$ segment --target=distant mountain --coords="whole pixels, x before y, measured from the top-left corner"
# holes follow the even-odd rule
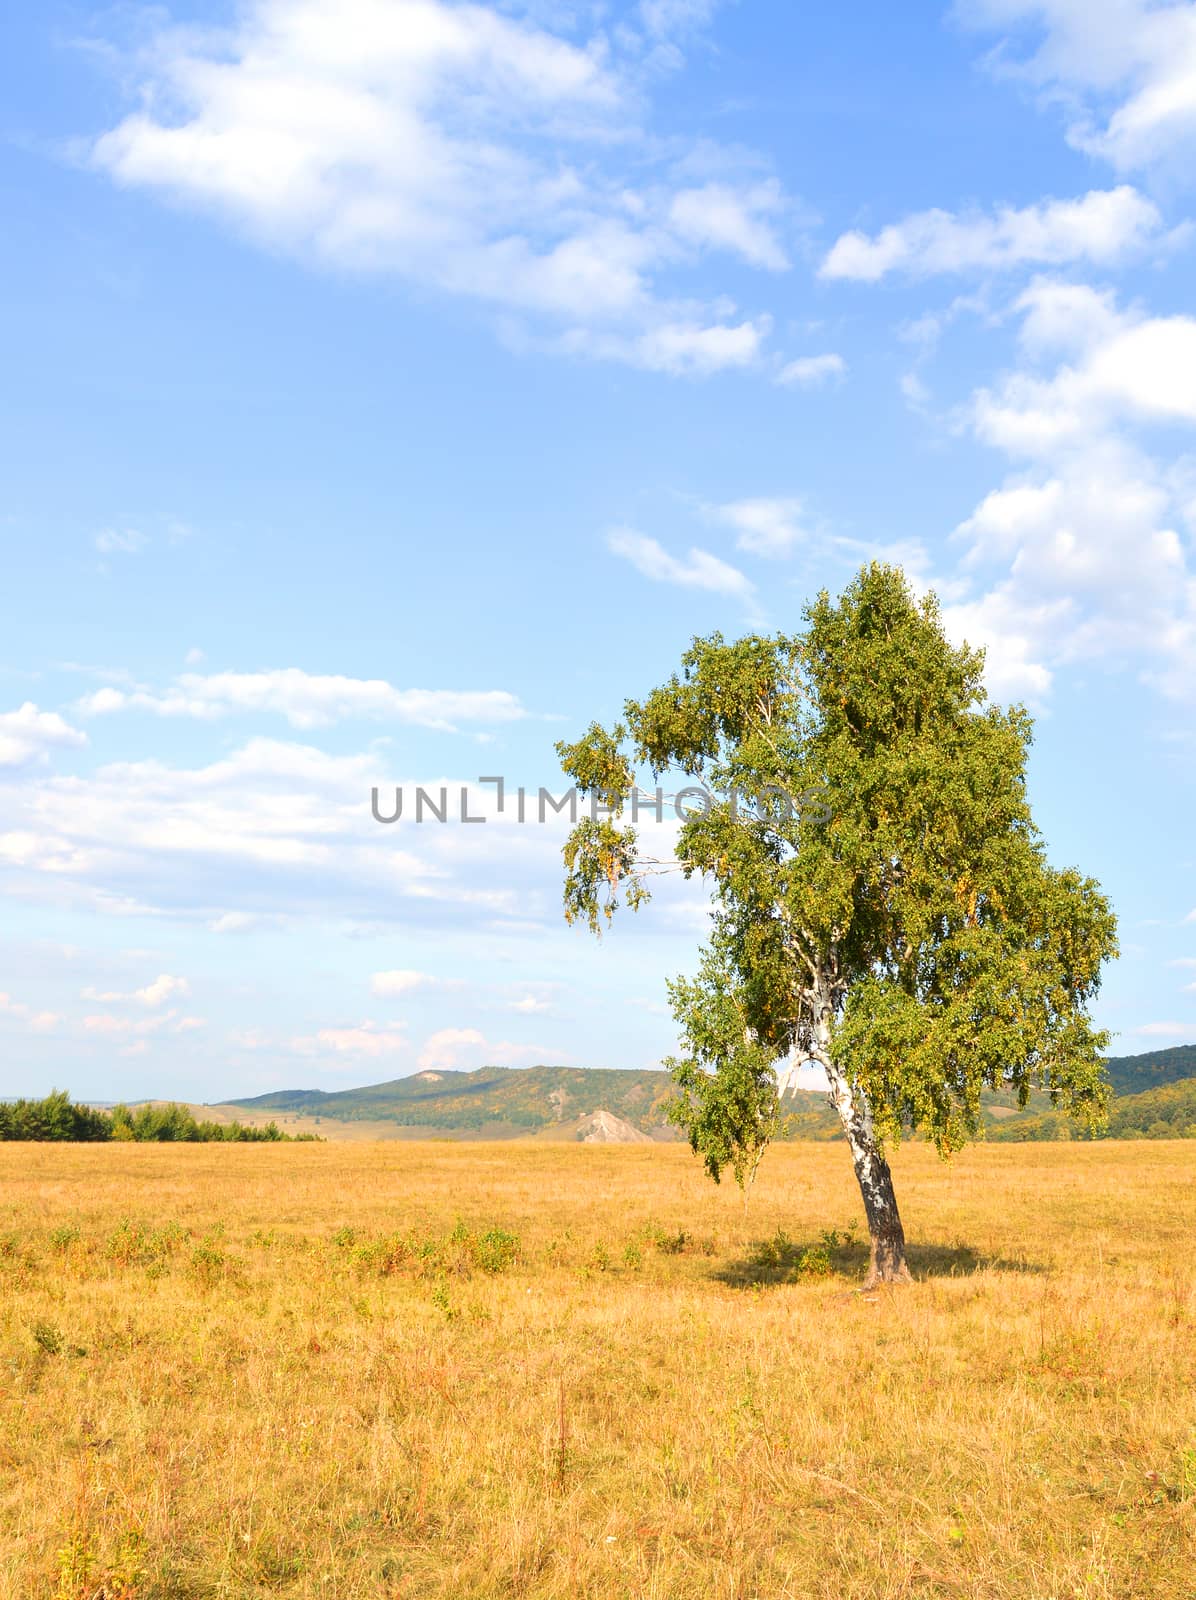
[[[535,1133],[576,1123],[579,1137],[585,1137],[581,1121],[602,1111],[657,1139],[676,1137],[665,1110],[676,1089],[665,1071],[538,1066],[529,1068],[486,1067],[475,1071],[430,1071],[359,1089],[329,1092],[314,1090],[282,1091],[226,1103],[254,1113],[294,1114],[343,1122],[382,1121],[405,1127],[450,1131]],[[838,1119],[821,1093],[799,1090],[796,1099],[786,1099],[786,1109],[794,1114],[796,1131],[803,1137],[831,1137],[838,1131]]]
[[[381,1122],[408,1129],[490,1137],[536,1135],[585,1138],[599,1112],[657,1140],[678,1137],[667,1117],[667,1106],[675,1091],[669,1074],[663,1071],[539,1066],[528,1068],[487,1067],[473,1071],[428,1071],[366,1087],[343,1091],[289,1090],[225,1102],[249,1113],[299,1116],[342,1123]],[[1188,1118],[1188,1094],[1196,1095],[1196,1045],[1109,1059],[1108,1070],[1116,1094],[1110,1136],[1140,1137],[1157,1123],[1183,1128],[1196,1122],[1196,1101]],[[983,1116],[989,1137],[1000,1140],[1065,1138],[1078,1135],[1064,1113],[1053,1111],[1047,1096],[1036,1091],[1023,1111],[1011,1091],[999,1091],[983,1097]],[[839,1119],[822,1092],[801,1089],[784,1100],[787,1122],[782,1138],[826,1140],[840,1137]],[[1143,1090],[1163,1096],[1156,1103]]]
[[[1107,1065],[1109,1076],[1118,1095],[1131,1095],[1181,1080],[1196,1077],[1196,1045],[1183,1045],[1177,1047],[1128,1056],[1109,1058]]]
[[[473,1071],[427,1071],[376,1085],[345,1091],[284,1091],[229,1103],[248,1110],[288,1112],[342,1121],[391,1121],[403,1126],[479,1131],[490,1125],[502,1124],[529,1132],[605,1110],[646,1132],[668,1128],[664,1107],[674,1090],[667,1072],[538,1066],[530,1068],[487,1067]]]

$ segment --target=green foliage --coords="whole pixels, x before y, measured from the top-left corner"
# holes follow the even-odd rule
[[[856,1241],[851,1229],[843,1237],[835,1230],[824,1232],[819,1243],[806,1246],[796,1245],[781,1228],[772,1238],[758,1243],[751,1250],[746,1265],[747,1281],[757,1284],[789,1284],[830,1278],[836,1271],[835,1255],[849,1254],[854,1250]]]
[[[477,1262],[482,1270],[489,1273],[502,1273],[518,1262],[521,1246],[518,1236],[498,1228],[491,1228],[477,1237],[475,1249]]]
[[[627,701],[621,724],[556,748],[578,787],[614,812],[599,830],[580,823],[566,846],[565,914],[597,928],[621,903],[637,907],[648,897],[633,830],[620,827],[615,787],[645,764],[657,778],[670,768],[700,780],[717,799],[680,825],[675,855],[684,876],[700,875],[714,892],[714,935],[696,980],[677,980],[670,992],[687,1054],[672,1067],[682,1095],[677,1114],[714,1177],[728,1164],[744,1182],[777,1126],[767,1069],[783,1058],[815,1058],[845,1085],[846,1105],[883,1142],[915,1129],[948,1153],[979,1132],[983,1091],[1012,1090],[1022,1104],[1036,1086],[1085,1125],[1099,1125],[1107,1100],[1101,1053],[1107,1040],[1087,1019],[1103,963],[1116,952],[1114,917],[1096,882],[1075,871],[1051,868],[1031,816],[1024,776],[1032,723],[1024,708],[987,705],[980,652],[948,642],[934,597],[915,601],[899,571],[875,563],[862,570],[838,602],[824,593],[805,611],[805,630],[792,636],[694,640],[677,675],[640,702]],[[778,793],[807,803],[778,806]]]
[[[988,1138],[1001,1142],[1045,1141],[1074,1137],[1114,1138],[1118,1139],[1161,1138],[1170,1139],[1196,1137],[1196,1078],[1189,1078],[1137,1094],[1115,1097],[1111,1104],[1107,1123],[1097,1128],[1073,1130],[1061,1112],[1045,1112],[1037,1116],[1007,1120],[989,1131]]]
[[[291,1138],[271,1122],[262,1127],[246,1126],[235,1121],[226,1124],[207,1119],[198,1121],[189,1108],[178,1104],[145,1103],[132,1110],[120,1104],[112,1112],[112,1137],[119,1140],[133,1140],[139,1142],[279,1142]]]
[[[693,1153],[702,1155],[709,1175],[718,1183],[725,1166],[730,1166],[741,1191],[748,1192],[767,1146],[776,1135],[782,1118],[773,1064],[774,1052],[754,1038],[730,961],[716,935],[715,947],[703,958],[701,974],[696,982],[680,978],[669,984],[673,1010],[693,1053],[688,1059],[667,1061],[680,1093],[669,1107],[670,1120],[687,1132]]]
[[[9,1102],[0,1102],[0,1140],[25,1141],[101,1141],[111,1137],[110,1120],[104,1113],[90,1107],[73,1104],[65,1091],[54,1090],[42,1100],[20,1099]]]
[[[61,1354],[65,1347],[64,1335],[54,1325],[44,1321],[39,1321],[33,1325],[30,1331],[35,1345],[47,1355],[54,1356]]]
[[[1159,1088],[1173,1082],[1196,1077],[1196,1045],[1183,1045],[1167,1049],[1147,1052],[1132,1056],[1110,1058],[1106,1064],[1109,1079],[1117,1095],[1124,1096],[1135,1095],[1147,1090]]]
[[[238,1275],[238,1265],[222,1247],[216,1238],[209,1236],[202,1240],[192,1252],[188,1264],[189,1275],[202,1287],[210,1289],[225,1281]]]
[[[190,1236],[189,1231],[173,1220],[155,1228],[146,1223],[123,1217],[105,1241],[104,1252],[107,1258],[121,1265],[142,1265],[152,1268],[161,1268],[179,1252]]]
[[[405,1274],[423,1277],[469,1277],[475,1271],[500,1275],[518,1264],[523,1249],[518,1235],[496,1227],[478,1231],[459,1220],[447,1237],[392,1235],[362,1241],[352,1228],[342,1227],[332,1237],[333,1248],[346,1252],[356,1268],[382,1277]]]
[[[176,1104],[144,1104],[133,1109],[119,1104],[111,1112],[73,1103],[66,1092],[56,1090],[42,1100],[23,1099],[0,1103],[0,1140],[100,1142],[112,1140],[146,1142],[288,1142],[292,1139],[272,1122],[260,1127],[196,1119],[190,1108]],[[299,1138],[312,1141],[316,1136],[307,1134]]]

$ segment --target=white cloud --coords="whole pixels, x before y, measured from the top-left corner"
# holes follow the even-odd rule
[[[984,499],[956,532],[967,547],[966,574],[1004,572],[987,593],[947,608],[948,625],[990,648],[990,672],[1007,691],[1039,699],[1050,684],[1052,666],[1080,660],[1112,665],[1132,658],[1158,687],[1175,698],[1190,698],[1196,689],[1196,579],[1185,529],[1189,522],[1184,473],[1159,464],[1136,437],[1159,421],[1196,427],[1196,318],[1151,318],[1139,311],[1120,311],[1112,295],[1076,285],[1040,281],[1019,298],[1021,366],[991,388],[977,391],[967,415],[975,435],[1014,458],[1019,468]]]
[[[559,1064],[571,1060],[567,1053],[539,1045],[507,1040],[490,1041],[476,1028],[447,1027],[436,1031],[428,1037],[418,1059],[418,1068],[422,1071],[464,1070],[484,1066],[515,1066],[551,1062]]]
[[[985,679],[989,693],[999,701],[1022,700],[1037,704],[1045,699],[1053,683],[1052,671],[1038,658],[1058,616],[1059,605],[1026,608],[1020,596],[1005,585],[975,600],[956,603],[943,607],[943,625],[953,641],[986,650]]]
[[[149,541],[144,534],[134,529],[105,529],[96,535],[94,542],[96,550],[103,554],[133,554],[144,548]]]
[[[374,974],[371,980],[371,987],[373,994],[381,996],[395,996],[411,992],[422,987],[426,987],[436,982],[431,976],[418,971],[398,969]]]
[[[680,237],[696,245],[728,250],[741,256],[752,265],[772,271],[784,271],[791,265],[770,221],[783,209],[784,203],[779,184],[771,180],[740,191],[724,183],[711,182],[700,188],[680,190],[674,197],[669,208],[669,222]]]
[[[1196,1037],[1196,1022],[1157,1021],[1141,1025],[1133,1031],[1138,1035],[1145,1037],[1178,1038]]]
[[[134,999],[141,1004],[150,1007],[157,1007],[164,1003],[167,999],[188,994],[190,986],[186,978],[163,974],[144,987],[134,992]]]
[[[640,34],[619,25],[579,41],[555,8],[518,18],[495,4],[451,4],[444,0],[248,0],[231,27],[201,29],[161,23],[133,65],[141,105],[95,142],[90,162],[122,185],[146,188],[229,221],[259,242],[313,263],[347,271],[392,274],[513,313],[567,325],[558,348],[670,372],[706,373],[748,362],[768,325],[761,318],[732,325],[725,296],[713,292],[708,316],[662,287],[669,269],[693,265],[706,251],[729,251],[772,272],[788,265],[771,223],[785,205],[779,187],[733,151],[718,153],[719,177],[695,186],[692,168],[702,143],[649,138],[642,125],[647,87]],[[680,61],[668,36],[703,21],[709,7],[694,0],[655,0],[640,11],[642,24],[675,64]]]
[[[291,1041],[291,1047],[296,1053],[308,1056],[339,1056],[374,1059],[394,1055],[406,1049],[408,1042],[402,1029],[392,1024],[378,1024],[367,1020],[358,1025],[321,1028],[314,1035],[298,1036]]]
[[[90,986],[82,991],[82,998],[106,1004],[125,1003],[135,1003],[154,1010],[173,998],[186,996],[190,991],[189,982],[185,978],[167,974],[161,974],[147,985],[131,992],[102,992]]]
[[[212,919],[208,924],[209,931],[219,934],[246,932],[259,925],[261,918],[246,912],[226,912]]]
[[[799,357],[785,364],[778,373],[776,381],[783,386],[807,388],[817,387],[833,379],[843,377],[847,370],[847,363],[839,353],[830,352],[812,356]]]
[[[642,21],[650,33],[657,35],[666,35],[705,25],[711,19],[720,0],[640,0],[639,10]]]
[[[181,1016],[176,1009],[151,1017],[140,1019],[106,1013],[84,1016],[82,1025],[85,1032],[111,1038],[139,1038],[164,1032],[175,1034],[187,1033],[206,1026],[206,1020],[191,1016]]]
[[[308,673],[296,668],[249,673],[183,674],[164,692],[105,687],[81,699],[78,710],[88,715],[103,715],[128,710],[147,710],[159,715],[214,719],[233,714],[281,714],[294,728],[311,729],[349,718],[382,719],[450,731],[459,722],[508,723],[528,715],[515,696],[501,689],[476,691],[400,689],[383,680]]]
[[[608,546],[613,553],[627,560],[644,576],[652,580],[744,598],[753,594],[753,586],[742,572],[709,553],[693,547],[684,560],[672,556],[654,539],[625,528],[612,531],[608,537]]]
[[[976,27],[1018,32],[1020,42],[1031,29],[1035,48],[1017,58],[1008,47],[995,56],[996,68],[1040,87],[1048,104],[1062,106],[1068,119],[1068,140],[1074,147],[1107,160],[1119,170],[1131,170],[1169,162],[1181,174],[1196,145],[1196,5],[1148,0],[957,0],[957,14]]]
[[[45,1033],[54,1031],[61,1021],[61,1017],[56,1013],[46,1010],[37,1010],[22,1002],[14,1000],[9,994],[0,991],[0,1015],[10,1016],[24,1023],[32,1033]]]
[[[540,1014],[548,1012],[552,1009],[551,1002],[531,995],[527,995],[517,1001],[511,1003],[510,1009],[523,1014]]]
[[[512,1067],[545,1064],[563,1065],[569,1063],[574,1059],[569,1053],[553,1047],[534,1043],[526,1044],[515,1041],[498,1041],[486,1045],[487,1064]]]
[[[436,1031],[427,1038],[418,1060],[420,1070],[443,1070],[456,1068],[463,1052],[472,1052],[473,1048],[486,1045],[485,1036],[478,1030],[471,1028],[454,1028],[450,1027]]]
[[[936,209],[914,214],[870,237],[858,230],[842,234],[818,269],[821,277],[876,282],[895,269],[912,276],[973,271],[1000,271],[1028,264],[1055,265],[1081,260],[1107,265],[1158,240],[1163,221],[1156,206],[1132,187],[1122,186],[1110,191],[1092,191],[1076,201],[1046,200],[1025,208],[1001,207],[991,216],[978,212],[958,214]]]
[[[82,777],[50,776],[0,785],[0,855],[8,892],[15,897],[118,915],[169,916],[225,932],[284,927],[313,918],[330,925],[440,927],[465,922],[476,928],[494,918],[557,919],[559,851],[568,818],[548,826],[518,826],[513,807],[495,815],[493,791],[444,776],[412,780],[385,770],[388,758],[375,753],[333,756],[307,745],[257,738],[208,765],[174,767],[156,760],[107,764]],[[485,826],[416,826],[412,821],[416,780],[433,795],[443,786],[453,818],[465,787],[471,816],[488,815]],[[383,827],[371,815],[371,788],[379,787],[379,814],[388,815],[395,784],[402,784],[406,805],[403,822]]]
[[[12,768],[45,763],[53,747],[79,748],[87,744],[87,736],[67,723],[58,713],[41,711],[33,702],[26,702],[15,711],[0,713],[0,768]]]
[[[704,513],[709,519],[735,529],[737,547],[755,554],[768,557],[781,557],[790,553],[793,547],[809,537],[803,522],[803,505],[801,499],[789,498],[752,498],[703,507]]]
[[[589,329],[574,329],[555,342],[554,348],[596,359],[617,360],[645,370],[662,372],[676,376],[705,377],[723,370],[748,370],[759,364],[763,345],[771,326],[767,317],[735,324],[682,321],[663,321],[642,334],[628,335]]]
[[[972,421],[979,438],[1017,456],[1049,456],[1118,423],[1139,424],[1174,423],[1196,425],[1196,318],[1184,315],[1151,318],[1137,312],[1116,313],[1105,296],[1077,289],[1061,295],[1058,285],[1036,285],[1017,301],[1018,308],[1026,313],[1023,348],[1030,359],[1049,352],[1053,344],[1071,343],[1071,358],[1047,378],[1024,367],[1007,376],[997,388],[977,391],[972,408]]]

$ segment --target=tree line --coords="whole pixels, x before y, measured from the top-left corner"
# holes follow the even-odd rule
[[[319,1136],[308,1133],[293,1136],[281,1131],[273,1120],[262,1127],[197,1119],[188,1107],[177,1104],[146,1104],[133,1108],[121,1104],[107,1110],[73,1102],[67,1092],[56,1090],[40,1100],[24,1098],[0,1103],[0,1141],[69,1142],[312,1142]]]

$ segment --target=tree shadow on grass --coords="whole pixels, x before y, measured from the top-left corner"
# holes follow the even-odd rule
[[[868,1241],[853,1226],[845,1230],[824,1230],[816,1240],[793,1241],[781,1229],[770,1239],[755,1242],[743,1257],[722,1264],[712,1276],[731,1287],[748,1288],[809,1282],[836,1277],[862,1281],[866,1275],[870,1253]],[[907,1246],[907,1260],[913,1279],[968,1277],[983,1271],[1038,1275],[1050,1272],[1050,1265],[1025,1259],[986,1254],[966,1245],[913,1244]]]

